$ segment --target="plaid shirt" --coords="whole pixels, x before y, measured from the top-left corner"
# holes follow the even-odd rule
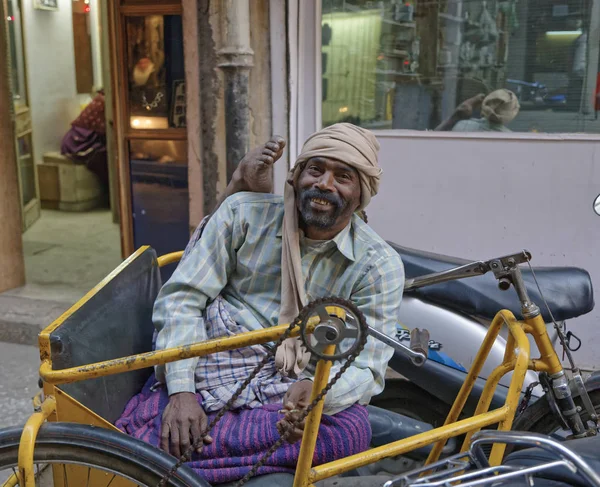
[[[277,325],[281,299],[281,260],[283,211],[283,200],[281,196],[253,193],[239,193],[227,199],[209,220],[200,238],[159,293],[154,308],[153,320],[158,330],[157,350],[207,340],[210,327],[205,322],[207,306],[221,295],[227,311],[241,332],[259,329]],[[300,243],[307,300],[335,295],[352,301],[364,314],[369,325],[391,336],[395,333],[404,283],[404,270],[399,256],[369,227],[355,215],[348,226],[331,241],[317,242],[302,238]],[[330,415],[357,402],[364,404],[383,390],[385,370],[394,350],[369,336],[364,350],[326,397],[325,408]],[[196,391],[195,371],[199,359],[195,358],[166,364],[166,380],[169,394]],[[335,373],[341,365],[335,363],[331,373]],[[230,367],[228,361],[214,367]],[[231,375],[225,369],[223,375]]]

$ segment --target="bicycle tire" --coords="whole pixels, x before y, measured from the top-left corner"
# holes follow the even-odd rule
[[[547,397],[543,396],[525,410],[515,421],[512,429],[518,431],[525,431],[551,435],[561,428],[557,420],[551,411],[548,402]],[[597,414],[600,414],[600,390],[587,390],[591,401]],[[579,396],[574,399],[576,405],[582,408],[581,416],[584,421],[590,418]]]
[[[146,443],[119,432],[82,424],[58,422],[60,423],[46,423],[41,427],[37,437],[34,452],[34,464],[42,463],[80,465],[112,473],[149,487],[155,487],[170,470],[177,461],[174,457]],[[17,466],[19,444],[23,427],[12,427],[0,430],[0,470]],[[184,465],[179,468],[166,485],[173,487],[211,487],[208,483],[188,467]]]

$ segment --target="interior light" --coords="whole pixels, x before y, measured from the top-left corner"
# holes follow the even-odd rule
[[[86,5],[84,9],[85,14],[86,13],[89,13],[91,9],[89,5]]]
[[[348,107],[347,106],[339,108],[339,113],[344,113],[348,112]]]
[[[84,0],[84,2],[87,6],[90,2],[90,0]]]
[[[14,21],[14,17],[12,16],[8,16],[7,19],[7,21]]]
[[[131,116],[130,119],[130,126],[137,129],[165,129],[169,128],[169,122],[167,117],[153,117],[135,116]]]
[[[575,36],[580,35],[582,34],[582,30],[575,30],[571,31],[547,31],[546,34],[548,36]]]

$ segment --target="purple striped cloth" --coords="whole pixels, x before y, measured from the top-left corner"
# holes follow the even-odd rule
[[[275,423],[284,416],[277,412],[282,408],[282,404],[269,404],[259,408],[227,412],[211,432],[213,443],[204,447],[200,455],[194,453],[191,461],[186,464],[211,484],[217,484],[240,480],[279,437]],[[312,465],[321,464],[364,451],[370,446],[371,431],[366,408],[357,404],[332,416],[323,415]],[[143,388],[142,392],[131,399],[116,426],[125,433],[158,447],[160,442],[160,434],[162,414],[168,403],[168,395],[164,386],[153,392],[150,386],[156,382],[153,375]],[[300,446],[299,442],[292,445],[286,443],[279,448],[258,471],[258,475],[281,472],[293,473],[297,462]],[[202,401],[200,394],[196,394],[200,405]],[[209,414],[210,421],[215,414]]]

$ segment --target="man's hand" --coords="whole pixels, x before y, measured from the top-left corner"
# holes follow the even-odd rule
[[[313,382],[309,380],[302,380],[292,384],[286,393],[283,400],[285,415],[277,424],[277,429],[281,435],[286,431],[292,427],[292,423],[298,420],[304,410],[310,403]],[[301,440],[304,431],[305,419],[296,425],[286,440],[291,444]]]
[[[180,457],[195,442],[200,440],[202,433],[206,430],[208,421],[205,413],[201,406],[199,405],[195,394],[188,392],[183,392],[171,395],[168,404],[164,411],[162,419],[161,438],[161,449],[172,454],[176,457]],[[207,435],[204,439],[204,444],[209,444],[213,441],[211,437]],[[202,449],[202,444],[196,450],[199,454]]]
[[[291,385],[285,395],[283,401],[284,406],[287,410],[289,405],[289,409],[305,409],[310,403],[310,399],[313,383],[310,379],[304,379],[291,384]]]
[[[479,94],[475,96],[464,101],[456,108],[455,113],[456,118],[462,120],[466,120],[471,118],[474,111],[480,108],[485,97],[485,94]]]
[[[273,136],[270,141],[248,152],[240,162],[234,173],[230,184],[227,189],[231,194],[241,191],[246,191],[262,193],[271,193],[273,190],[273,165],[281,156],[286,143],[282,137],[278,136]]]

